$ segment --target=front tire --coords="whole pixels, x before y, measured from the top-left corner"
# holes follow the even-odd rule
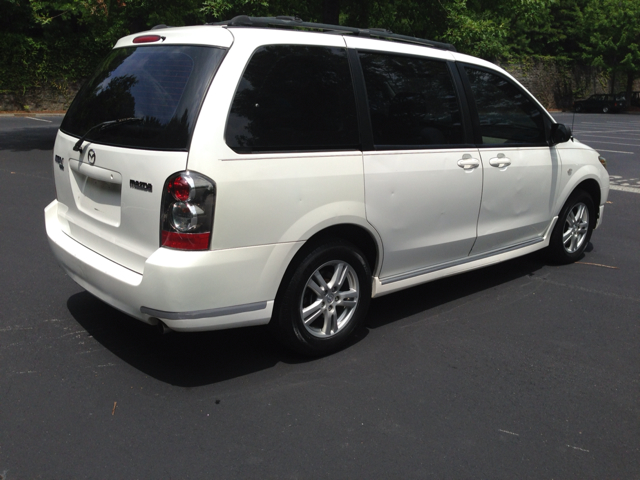
[[[310,356],[319,356],[329,354],[345,346],[352,334],[363,322],[370,302],[372,277],[370,268],[363,254],[354,246],[346,242],[335,240],[316,246],[300,259],[290,276],[284,280],[276,300],[275,315],[271,323],[277,336],[285,345],[302,354]]]
[[[602,108],[602,112],[604,113],[608,113],[609,111],[609,107],[606,107],[606,106]]]
[[[561,211],[551,236],[548,252],[551,260],[560,264],[566,264],[574,262],[581,258],[588,244],[595,225],[595,210],[592,198],[585,192],[577,189],[568,199]]]

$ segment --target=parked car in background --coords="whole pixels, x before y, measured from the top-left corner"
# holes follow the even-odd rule
[[[55,256],[74,281],[110,305],[143,322],[178,331],[197,331],[267,324],[286,345],[307,355],[323,355],[343,347],[363,321],[371,298],[545,249],[556,263],[569,263],[581,259],[594,229],[600,224],[609,189],[609,177],[597,152],[573,138],[569,129],[552,118],[539,102],[510,75],[492,63],[456,52],[454,46],[380,31],[307,23],[294,18],[239,18],[213,25],[156,29],[122,38],[75,98],[57,134],[52,161],[57,197],[45,210],[47,234]]]
[[[620,99],[619,95],[607,94],[595,94],[586,99],[574,101],[574,112],[600,112],[604,113],[615,112],[619,112],[626,108],[627,104],[626,100],[624,98]]]
[[[629,99],[627,99],[627,91],[621,91],[616,96],[616,100],[627,102],[626,103],[627,106],[631,106],[640,107],[640,91],[632,91]]]

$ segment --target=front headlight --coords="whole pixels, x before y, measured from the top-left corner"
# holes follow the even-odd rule
[[[599,155],[598,158],[598,159],[605,169],[607,168],[607,161],[603,156]]]

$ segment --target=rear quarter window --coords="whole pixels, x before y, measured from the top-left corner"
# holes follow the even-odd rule
[[[248,63],[235,94],[226,126],[225,139],[230,148],[239,153],[249,153],[255,151],[308,151],[358,149],[359,138],[355,100],[346,49],[315,46],[291,45],[270,45],[257,49]]]

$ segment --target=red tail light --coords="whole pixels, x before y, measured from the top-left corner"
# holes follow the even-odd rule
[[[191,177],[186,175],[180,175],[168,183],[168,190],[175,199],[182,202],[189,200],[191,193],[194,189],[193,181]]]
[[[160,246],[184,250],[205,250],[209,248],[213,225],[216,191],[215,182],[199,174],[189,171],[176,173],[167,179],[163,192],[161,212],[161,225]]]

